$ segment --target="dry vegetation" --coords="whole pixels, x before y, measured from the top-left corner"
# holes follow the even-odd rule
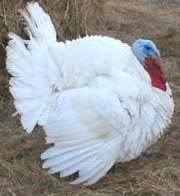
[[[4,49],[7,43],[7,31],[13,31],[25,36],[19,23],[19,17],[17,10],[21,8],[26,4],[27,0],[1,0],[0,3],[0,195],[5,196],[98,196],[180,196],[180,126],[179,122],[180,116],[180,45],[180,8],[175,5],[159,4],[152,5],[143,3],[143,0],[61,0],[41,0],[40,3],[51,15],[59,33],[59,40],[71,39],[88,34],[101,34],[111,36],[125,41],[131,44],[134,39],[141,38],[152,39],[157,43],[160,49],[166,65],[176,104],[176,109],[172,124],[165,135],[157,143],[162,153],[147,157],[140,157],[139,159],[123,164],[116,164],[106,176],[95,185],[90,187],[74,186],[66,184],[69,179],[61,179],[56,175],[47,175],[45,170],[41,169],[40,153],[46,148],[43,137],[43,132],[39,129],[31,135],[26,134],[22,129],[18,119],[10,117],[14,110],[11,97],[8,91],[8,76],[5,70],[5,53]]]

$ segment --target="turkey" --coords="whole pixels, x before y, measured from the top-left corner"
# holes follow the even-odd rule
[[[14,98],[14,102],[17,112],[21,117],[21,122],[24,129],[30,134],[36,125],[42,126],[46,135],[46,142],[52,146],[41,154],[41,158],[43,161],[43,168],[48,169],[49,174],[58,173],[62,178],[78,172],[78,177],[70,184],[79,184],[90,185],[96,182],[105,175],[115,162],[124,162],[129,161],[137,157],[146,149],[159,138],[170,123],[173,114],[174,106],[171,90],[167,82],[163,64],[161,60],[160,52],[152,41],[140,39],[135,41],[131,46],[116,39],[104,36],[88,36],[71,41],[61,42],[56,42],[56,33],[50,18],[39,5],[38,3],[28,3],[26,9],[21,11],[23,17],[25,22],[25,29],[30,39],[26,40],[12,33],[9,34],[10,40],[7,47],[7,70],[11,74],[10,85],[10,92]]]

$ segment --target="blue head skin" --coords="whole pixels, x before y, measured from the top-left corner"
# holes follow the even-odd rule
[[[133,44],[131,50],[132,48],[132,51],[136,57],[143,66],[147,72],[148,72],[151,79],[151,83],[153,87],[158,88],[164,91],[166,91],[167,87],[166,84],[166,75],[164,71],[164,67],[161,61],[160,54],[160,53],[156,46],[152,41],[148,40],[144,40],[140,39],[141,40],[136,40]]]
[[[132,51],[136,57],[140,62],[141,64],[145,66],[145,58],[150,57],[154,58],[158,60],[160,60],[160,52],[157,48],[156,46],[152,41],[148,40],[138,39],[140,40],[136,40],[133,44],[131,50],[132,48]]]

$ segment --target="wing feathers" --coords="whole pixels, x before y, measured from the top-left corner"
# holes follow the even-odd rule
[[[68,161],[69,161],[75,157],[79,157],[85,155],[83,154],[87,154],[93,151],[95,154],[96,147],[97,149],[98,144],[94,145],[93,147],[93,145],[87,148],[83,148],[70,151],[54,157],[45,161],[43,165],[43,168],[47,168],[52,167],[60,163],[62,163]]]
[[[101,168],[103,168],[105,163],[102,163],[100,164],[95,168],[90,169],[92,170],[86,171],[86,173],[70,183],[71,184],[76,184],[83,183],[92,178],[92,177],[97,175],[98,173],[103,171],[103,169]]]
[[[94,156],[91,156],[87,158],[82,162],[82,161],[78,163],[72,167],[62,171],[60,174],[61,177],[64,177],[72,174],[78,171],[79,171],[79,174],[80,176],[84,174],[84,176],[86,172],[92,169],[94,169],[98,166],[97,165],[101,164],[101,161],[100,160],[96,160],[98,159]],[[80,172],[79,169],[79,168],[81,168]],[[90,163],[92,164],[89,164]]]
[[[76,151],[78,151],[82,149],[87,148],[94,146],[96,146],[97,144],[97,141],[89,141],[83,144],[77,145],[76,146],[63,148],[64,147],[59,148],[61,147],[54,147],[56,146],[51,147],[41,154],[41,159],[43,159],[43,160],[51,158],[58,155],[60,156],[62,154],[71,152]],[[98,144],[98,146],[99,145],[101,144]]]
[[[121,126],[121,121],[117,121],[117,119],[112,123],[114,115],[112,113],[115,109],[115,114],[123,112],[123,107],[115,95],[109,94],[106,92],[103,97],[101,90],[86,87],[80,89],[72,90],[60,96],[57,96],[56,107],[52,107],[48,120],[44,126],[46,133],[48,143],[53,143],[55,147],[52,147],[41,155],[41,158],[45,160],[42,168],[49,168],[49,173],[54,173],[59,172],[62,177],[70,175],[76,172],[79,172],[79,178],[73,182],[73,184],[80,183],[84,183],[91,184],[95,182],[105,174],[112,166],[118,156],[119,150],[119,140],[117,132],[111,124],[120,123],[115,126]],[[101,105],[97,104],[101,101]],[[124,112],[128,112],[126,108]],[[112,101],[114,105],[111,105]],[[70,92],[71,98],[69,95]]]
[[[90,152],[88,152],[76,157],[74,157],[71,159],[69,159],[66,163],[66,161],[62,163],[60,163],[57,165],[53,167],[51,167],[51,170],[50,168],[49,173],[53,174],[52,173],[60,172],[64,170],[74,166],[76,164],[80,163],[82,161],[86,160],[86,158],[90,157],[94,155],[95,155],[96,152],[92,151]]]

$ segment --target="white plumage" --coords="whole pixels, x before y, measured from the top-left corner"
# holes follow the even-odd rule
[[[92,184],[104,176],[116,161],[128,161],[137,157],[151,144],[157,140],[163,131],[170,123],[174,107],[173,99],[171,97],[171,91],[168,85],[166,91],[156,88],[151,85],[151,79],[148,73],[140,63],[132,51],[130,46],[118,40],[112,38],[99,36],[89,36],[72,41],[60,42],[56,42],[56,33],[49,16],[39,7],[38,3],[28,3],[26,10],[21,12],[25,19],[26,23],[26,27],[30,40],[24,40],[14,34],[10,34],[11,40],[7,48],[7,68],[9,73],[13,76],[10,81],[10,90],[14,98],[17,111],[21,116],[21,121],[24,128],[29,133],[33,130],[36,124],[42,125],[45,131],[47,143],[55,144],[44,152],[40,157],[44,160],[43,167],[49,169],[49,173],[54,173],[59,172],[61,177],[67,176],[79,171],[79,177],[71,183],[75,184],[82,183],[87,185]]]

